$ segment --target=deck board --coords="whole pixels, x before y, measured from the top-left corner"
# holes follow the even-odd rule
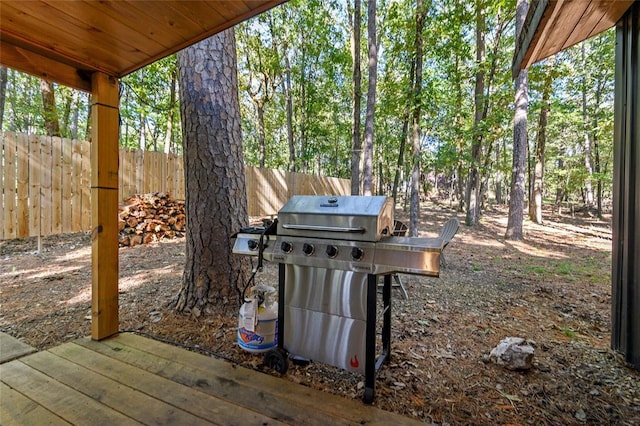
[[[67,425],[69,424],[53,413],[17,391],[0,382],[0,400],[2,405],[0,413],[1,413],[0,420],[3,426],[7,426],[31,424],[32,425]]]
[[[148,395],[132,387],[131,384],[140,380],[140,375],[134,373],[125,381],[119,382],[94,372],[81,365],[73,363],[50,352],[41,352],[22,360],[25,364],[74,389],[91,398],[99,401],[103,404],[141,423],[152,424],[192,424],[205,423],[207,420]]]
[[[223,400],[203,394],[201,391],[174,382],[121,361],[109,357],[93,350],[89,350],[80,345],[64,345],[50,350],[52,353],[120,383],[125,383],[139,391],[170,404],[188,411],[200,417],[213,420],[233,418],[244,424],[278,424],[278,422],[258,413],[253,412]]]
[[[0,417],[2,424],[93,424],[97,418],[106,424],[164,424],[321,425],[332,424],[407,425],[419,422],[356,401],[322,392],[279,378],[133,334],[124,333],[102,341],[81,339],[0,365]]]
[[[35,352],[36,349],[25,343],[3,332],[0,332],[0,363],[4,363],[28,354]]]
[[[56,414],[64,420],[72,424],[89,424],[96,419],[101,419],[105,424],[134,425],[141,424],[104,405],[98,400],[93,399],[70,387],[53,380],[48,376],[30,367],[19,360],[10,362],[0,365],[0,380],[4,383],[48,410]],[[4,396],[0,408],[0,418],[4,419],[6,410],[10,409],[4,401]]]

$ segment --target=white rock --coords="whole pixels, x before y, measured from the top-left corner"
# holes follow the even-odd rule
[[[503,366],[510,370],[527,370],[531,368],[535,350],[534,345],[535,343],[519,337],[507,337],[500,342],[490,353],[489,357],[490,361]]]

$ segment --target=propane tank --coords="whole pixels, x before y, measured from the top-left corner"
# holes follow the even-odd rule
[[[277,345],[277,332],[278,306],[275,300],[275,288],[264,285],[253,286],[250,293],[250,297],[246,298],[240,309],[239,315],[237,341],[239,346],[246,351],[253,353],[260,353],[265,352]]]

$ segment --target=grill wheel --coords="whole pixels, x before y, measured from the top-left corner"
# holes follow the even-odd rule
[[[281,374],[285,374],[288,369],[288,357],[286,353],[283,349],[275,348],[270,350],[265,354],[264,359],[264,363],[267,367],[276,371]]]

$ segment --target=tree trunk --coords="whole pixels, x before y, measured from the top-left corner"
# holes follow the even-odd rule
[[[411,188],[410,221],[410,236],[417,237],[419,232],[420,185],[421,169],[420,161],[421,155],[421,128],[420,124],[421,112],[422,63],[423,49],[423,43],[422,34],[424,26],[424,13],[422,0],[417,0],[416,5],[416,16],[415,20],[416,24],[414,45],[415,51],[415,77],[412,92],[411,106],[412,108],[412,165]]]
[[[463,130],[463,120],[462,115],[463,105],[463,98],[462,79],[460,67],[460,58],[459,53],[456,49],[455,64],[455,69],[456,77],[455,81],[456,93],[456,112],[455,116],[456,148],[457,156],[455,168],[455,174],[456,178],[455,187],[456,192],[455,195],[458,201],[458,206],[457,210],[460,212],[464,211],[465,206],[464,203],[465,198],[464,187],[464,180],[463,163],[461,159],[464,158],[463,145],[464,141]],[[458,2],[456,2],[456,11],[458,6]]]
[[[71,116],[71,110],[74,99],[75,92],[67,90],[64,96],[64,102],[62,112],[62,119],[60,124],[61,130],[61,135],[65,137],[69,137],[70,124]]]
[[[509,209],[508,220],[505,238],[512,240],[521,240],[523,237],[523,214],[525,187],[525,173],[527,141],[527,120],[528,98],[528,83],[526,70],[521,70],[518,75],[516,82],[513,153],[511,187],[510,186]],[[517,0],[516,23],[516,41],[522,29],[529,5],[527,0]]]
[[[85,125],[85,132],[86,138],[87,140],[91,140],[91,122],[92,112],[91,114],[92,108],[91,106],[92,102],[92,97],[93,96],[89,95],[89,102],[87,102],[87,119]]]
[[[266,136],[264,116],[264,102],[259,99],[254,99],[256,107],[258,120],[258,142],[259,164],[259,168],[265,168],[266,160]]]
[[[400,144],[396,166],[393,186],[392,191],[392,196],[394,200],[394,203],[397,203],[397,196],[402,170],[404,163],[404,154],[406,147],[406,142],[408,134],[408,129],[409,117],[408,112],[405,112],[402,124],[402,129],[400,139]]]
[[[72,114],[70,133],[70,139],[78,139],[79,114],[82,103],[81,100],[81,96],[75,96],[75,103]]]
[[[230,236],[248,223],[238,96],[235,42],[234,31],[230,29],[189,47],[178,53],[182,127],[184,146],[185,170],[187,226],[185,266],[182,288],[173,303],[177,310],[198,316],[202,313],[218,313],[226,316],[234,314],[240,302],[239,291],[248,276],[248,264],[244,257],[232,256]]]
[[[476,65],[477,69],[475,81],[475,107],[474,130],[471,153],[471,161],[470,170],[466,186],[465,197],[465,203],[467,208],[465,221],[467,226],[472,226],[477,223],[479,214],[480,176],[479,169],[482,144],[482,132],[480,126],[482,119],[484,106],[485,74],[483,67],[485,60],[486,51],[485,40],[485,23],[480,0],[476,0]]]
[[[585,187],[586,193],[585,202],[588,208],[594,207],[594,195],[592,182],[593,178],[592,153],[592,144],[590,131],[588,127],[588,116],[587,93],[587,82],[586,71],[583,71],[582,88],[582,103],[584,142],[583,151],[584,149],[584,161],[586,172]],[[581,45],[581,54],[583,70],[586,70],[586,53],[585,42],[583,41]]]
[[[44,112],[44,118],[47,135],[52,136],[60,136],[60,129],[58,115],[55,100],[55,95],[54,86],[52,82],[42,79],[40,86],[42,97]]]
[[[535,163],[533,181],[533,208],[530,217],[535,223],[542,224],[542,213],[545,153],[546,139],[546,130],[550,108],[550,96],[552,88],[553,76],[553,68],[555,65],[555,58],[550,58],[546,71],[538,127],[534,157]]]
[[[141,112],[138,114],[139,122],[139,126],[140,124],[138,135],[138,141],[139,149],[143,151],[147,149],[146,132],[145,127],[146,119],[145,115]]]
[[[372,195],[372,165],[373,147],[376,93],[377,73],[377,58],[376,23],[376,0],[369,0],[368,7],[368,49],[369,63],[368,70],[369,78],[367,98],[365,126],[364,145],[363,189],[363,195]]]
[[[169,110],[167,120],[167,126],[164,143],[164,152],[167,154],[176,151],[172,149],[173,137],[173,128],[175,117],[175,113],[176,91],[176,85],[177,81],[176,69],[172,67],[172,70],[170,84],[170,93]]]
[[[597,177],[596,202],[596,213],[598,218],[602,219],[602,201],[603,181],[601,171],[600,149],[597,131],[599,126],[598,113],[596,110],[593,116],[593,142],[594,164],[594,170]],[[601,95],[600,85],[599,84],[595,96],[595,105],[600,105]]]
[[[353,70],[353,88],[352,111],[352,144],[351,167],[351,195],[358,195],[360,192],[360,159],[362,151],[361,132],[361,99],[362,95],[361,78],[361,68],[360,63],[361,51],[360,47],[361,39],[361,0],[354,0],[354,9],[352,17],[352,34],[351,34]]]
[[[7,67],[0,67],[0,131],[3,127],[4,114],[5,106],[6,91],[8,80],[8,76]]]
[[[289,150],[289,172],[296,172],[297,169],[296,164],[296,151],[293,128],[293,107],[291,81],[291,68],[288,53],[285,49],[285,59],[286,63],[285,76],[285,87],[286,109],[287,135]]]
[[[502,193],[502,184],[503,174],[499,166],[496,173],[495,182],[495,198],[496,204],[501,205],[503,204]],[[495,164],[500,166],[500,152],[501,154],[500,146],[501,140],[497,140],[495,147]]]

